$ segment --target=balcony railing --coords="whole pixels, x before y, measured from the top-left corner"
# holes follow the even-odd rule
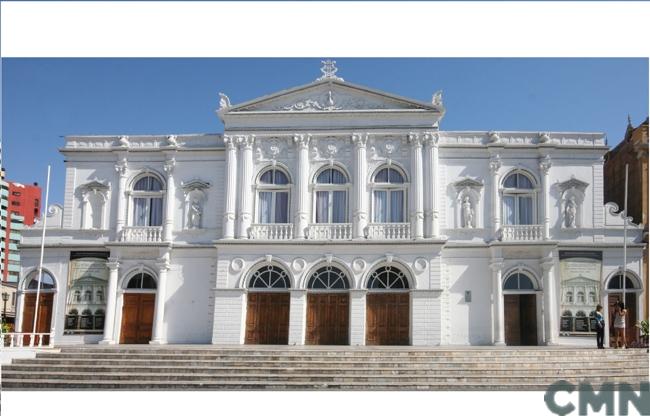
[[[162,226],[155,226],[151,227],[143,226],[133,226],[131,227],[124,227],[121,236],[120,241],[125,242],[151,243],[155,243],[162,242],[163,230]]]
[[[317,240],[350,240],[352,237],[352,223],[330,223],[324,224],[320,223],[318,224],[310,224],[307,231],[307,238]]]
[[[54,333],[29,333],[15,332],[13,333],[2,333],[2,345],[5,347],[46,347],[50,346],[50,341]]]
[[[252,224],[249,230],[249,238],[253,239],[270,240],[288,240],[293,238],[293,224],[289,223],[280,223],[276,224]]]
[[[411,223],[371,223],[366,228],[366,236],[368,239],[383,240],[404,240],[411,239]]]
[[[532,241],[543,240],[543,225],[504,225],[501,229],[501,235],[500,237],[501,241]]]

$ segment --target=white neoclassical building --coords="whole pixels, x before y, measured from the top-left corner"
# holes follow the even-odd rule
[[[217,115],[224,125],[224,134],[149,136],[67,136],[61,150],[66,164],[65,205],[49,207],[37,332],[50,332],[55,344],[86,343],[340,344],[361,345],[396,344],[422,345],[557,344],[567,287],[578,275],[593,282],[579,282],[586,291],[585,306],[596,297],[604,306],[622,297],[623,219],[616,207],[603,201],[603,156],[607,150],[603,133],[446,131],[438,128],[446,111],[439,93],[426,103],[347,82],[337,76],[333,63],[327,61],[317,81],[235,105],[222,93]],[[17,327],[29,333],[33,325],[42,222],[24,232]],[[625,290],[628,306],[638,316],[642,308],[640,227],[629,223]]]

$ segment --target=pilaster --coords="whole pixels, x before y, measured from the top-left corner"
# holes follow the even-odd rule
[[[411,202],[410,207],[410,216],[412,233],[413,239],[422,239],[424,235],[423,230],[424,211],[423,204],[423,177],[422,154],[422,138],[417,133],[408,133],[408,140],[411,145],[411,181],[410,198]]]
[[[167,177],[167,182],[165,204],[165,214],[163,236],[164,241],[169,242],[172,240],[172,234],[174,219],[175,187],[175,182],[173,173],[176,163],[175,158],[172,157],[166,161],[163,168]]]
[[[557,345],[558,343],[557,337],[559,332],[558,321],[558,315],[556,297],[556,291],[554,267],[555,263],[554,258],[552,256],[542,259],[541,266],[543,270],[544,310],[544,322],[545,344],[548,345]]]
[[[158,345],[167,343],[164,333],[164,317],[166,298],[167,277],[170,266],[169,252],[163,255],[156,264],[158,271],[158,277],[156,297],[155,301],[154,318],[151,344],[155,344]]]
[[[235,235],[236,201],[237,201],[237,146],[236,139],[232,136],[225,135],[224,142],[226,149],[225,185],[225,204],[223,218],[223,239],[233,239]]]
[[[499,188],[499,179],[500,181],[499,171],[502,165],[499,155],[491,156],[489,163],[489,168],[491,173],[492,183],[492,219],[494,239],[498,239],[498,234],[501,227],[501,204]]]
[[[493,341],[494,345],[502,346],[505,345],[504,311],[503,283],[502,282],[502,272],[503,264],[502,259],[495,259],[490,263],[490,267],[492,270],[492,292],[493,314],[493,330],[494,328]]]
[[[127,170],[128,166],[125,158],[114,165],[118,176],[118,185],[116,193],[117,195],[117,210],[116,233],[116,239],[120,239],[122,231],[126,223],[126,188]]]
[[[353,229],[353,238],[364,238],[364,230],[367,225],[368,221],[367,198],[368,200],[367,189],[367,165],[366,146],[368,138],[368,134],[352,134],[352,141],[354,145],[355,159],[354,194]]]
[[[552,165],[550,156],[547,155],[539,160],[539,168],[541,173],[542,191],[542,195],[543,237],[547,241],[550,236],[550,220],[549,213],[550,215],[549,203],[550,195],[549,172]]]
[[[296,134],[293,139],[297,149],[297,175],[296,198],[297,200],[296,211],[294,215],[294,239],[304,239],[308,225],[309,215],[309,153],[308,149],[311,138],[309,134]]]
[[[252,186],[253,164],[253,154],[252,149],[255,139],[254,135],[239,136],[238,141],[240,152],[240,173],[239,178],[241,184],[239,188],[239,200],[240,204],[238,238],[243,239],[248,239],[248,233],[252,220],[252,213],[253,197]]]

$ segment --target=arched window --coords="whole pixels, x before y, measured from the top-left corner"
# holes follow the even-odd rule
[[[396,289],[408,289],[409,285],[407,277],[402,271],[395,267],[391,266],[385,266],[379,268],[372,272],[366,285],[368,289],[381,289],[385,290]]]
[[[395,223],[406,222],[406,212],[407,208],[406,201],[406,191],[407,185],[403,174],[398,170],[392,167],[387,167],[379,170],[375,175],[373,179],[373,222],[378,223]]]
[[[580,311],[576,312],[576,317],[586,317],[586,315],[584,311]]]
[[[503,219],[505,225],[530,225],[536,222],[534,210],[535,204],[535,188],[530,177],[523,173],[519,172],[514,172],[507,176],[504,182],[503,197]]]
[[[131,277],[127,285],[127,289],[156,289],[157,286],[154,278],[149,274],[145,272],[141,272]]]
[[[40,290],[53,290],[57,287],[54,279],[51,274],[44,270],[43,269],[41,279]],[[37,290],[38,284],[39,275],[38,271],[33,271],[28,277],[26,288],[28,290]]]
[[[573,292],[571,291],[567,291],[565,295],[566,303],[573,303]]]
[[[585,302],[585,296],[584,292],[580,291],[578,292],[577,293],[577,303],[582,304],[586,303]]]
[[[337,267],[329,266],[328,266],[317,269],[312,275],[308,283],[308,289],[349,289],[349,282],[346,273]]]
[[[315,190],[315,223],[344,223],[348,222],[347,207],[348,180],[346,175],[340,170],[333,168],[329,168],[319,173],[316,179]]]
[[[288,275],[285,270],[279,267],[271,265],[268,265],[260,268],[253,273],[249,281],[248,287],[252,289],[287,289],[291,287],[290,281]]]
[[[162,183],[154,176],[149,175],[143,177],[138,180],[133,187],[133,226],[161,226],[163,218],[163,201],[164,193]]]
[[[572,312],[568,310],[565,310],[562,314],[562,316],[567,317],[572,317]]]
[[[507,278],[504,284],[504,290],[534,290],[534,285],[530,278],[526,275],[522,273],[513,273]]]
[[[260,176],[258,183],[258,220],[260,224],[279,223],[289,223],[289,203],[290,185],[288,177],[283,171],[274,168],[266,171]]]
[[[623,274],[617,274],[610,279],[607,287],[609,291],[610,290],[622,290],[623,282],[622,284],[623,278]],[[634,283],[630,277],[626,275],[625,280],[625,289],[635,289]]]

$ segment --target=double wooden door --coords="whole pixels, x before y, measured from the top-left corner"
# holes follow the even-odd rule
[[[147,344],[151,339],[155,305],[155,293],[125,293],[123,297],[122,321],[121,330],[120,343],[125,344]]]
[[[369,293],[366,299],[366,345],[409,345],[410,320],[409,293]]]
[[[39,298],[38,315],[36,325],[36,333],[49,333],[51,328],[54,293],[40,293]],[[22,332],[29,333],[33,332],[35,306],[36,304],[36,293],[27,293],[24,298],[23,311]],[[50,335],[45,335],[42,340],[37,335],[34,340],[34,345],[38,345],[42,341],[41,345],[48,345],[50,341]],[[25,336],[23,340],[23,345],[29,345],[30,340],[30,336]]]
[[[636,306],[637,294],[632,292],[627,292],[625,298],[625,307],[627,311],[625,322],[626,327],[625,331],[626,343],[628,345],[637,340],[638,329],[635,325],[637,321],[636,314]],[[604,319],[609,319],[610,341],[610,347],[615,347],[615,342],[614,324],[615,320],[615,305],[623,299],[622,293],[609,293],[608,298],[608,316]]]
[[[288,292],[272,293],[248,293],[245,344],[288,344],[290,295]]]
[[[345,345],[349,344],[349,293],[310,293],[307,298],[306,345]]]
[[[504,295],[504,313],[505,335],[505,341],[507,345],[537,345],[537,330],[536,295],[532,294],[524,294],[520,295]]]

